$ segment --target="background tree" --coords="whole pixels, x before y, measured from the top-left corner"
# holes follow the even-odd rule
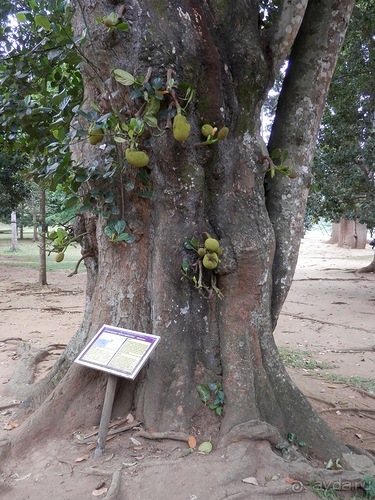
[[[223,446],[232,439],[260,436],[276,445],[291,428],[322,458],[340,455],[346,451],[292,383],[280,359],[272,333],[293,277],[303,225],[305,204],[311,177],[311,162],[325,99],[354,1],[220,2],[177,2],[170,6],[145,0],[131,2],[113,12],[113,2],[73,2],[75,37],[86,35],[83,51],[84,102],[72,124],[71,144],[82,181],[81,242],[88,274],[86,311],[81,327],[48,377],[37,386],[35,395],[28,400],[29,409],[50,395],[34,413],[28,425],[14,432],[13,450],[23,447],[35,436],[54,431],[58,414],[60,431],[88,422],[87,408],[91,408],[90,421],[98,422],[106,377],[71,363],[84,344],[104,323],[161,335],[161,341],[150,363],[135,382],[121,384],[117,400],[125,412],[132,409],[148,429],[185,431],[211,418],[210,409],[201,404],[196,387],[212,381],[222,385],[226,402],[222,416],[216,420],[214,438]],[[267,150],[260,136],[260,115],[263,102],[285,58],[289,61]],[[207,234],[219,240],[222,254],[214,272],[203,266],[197,250]],[[285,165],[285,150],[293,172]],[[56,126],[56,136],[64,140]]]
[[[375,66],[373,29],[375,18],[375,3],[371,1],[357,1],[347,35],[330,88],[319,134],[317,151],[314,162],[314,180],[308,202],[307,213],[312,220],[323,218],[336,222],[342,219],[355,220],[366,225],[371,231],[375,226],[375,195],[374,182],[375,178],[374,155],[375,136],[374,121],[375,97],[373,78]]]
[[[25,167],[25,163],[20,155],[10,155],[0,151],[0,190],[1,194],[0,203],[0,217],[3,221],[10,222],[10,213],[17,210],[21,203],[25,202],[30,194],[30,185],[25,180],[22,171]]]
[[[24,180],[21,174],[21,170],[23,166],[19,155],[14,157],[0,152],[0,191],[2,195],[0,203],[0,215],[9,222],[11,223],[11,251],[17,251],[17,214],[16,210],[21,202],[29,195],[29,187]]]

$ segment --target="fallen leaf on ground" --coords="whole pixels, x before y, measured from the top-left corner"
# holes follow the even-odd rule
[[[114,455],[112,452],[111,454],[105,457],[103,461],[106,462],[110,461],[114,456]]]
[[[92,496],[97,497],[98,497],[106,493],[107,493],[108,489],[109,488],[103,487],[105,488],[97,489],[93,490],[92,492]]]
[[[195,437],[193,436],[189,436],[188,440],[188,444],[189,448],[190,448],[194,449],[197,445],[197,442]]]
[[[250,484],[257,486],[259,485],[259,484],[256,478],[254,477],[247,477],[249,478],[244,478],[242,481],[242,482]]]
[[[31,473],[28,473],[27,475],[19,477],[14,480],[18,481],[22,481],[30,478],[31,477]]]
[[[299,482],[298,480],[288,477],[285,481],[290,484],[294,484]]]
[[[140,441],[135,438],[131,437],[130,436],[130,441],[131,441],[133,445],[137,446],[141,446],[143,444]]]
[[[207,454],[211,452],[212,450],[212,446],[211,442],[207,441],[202,443],[201,444],[198,448],[198,450],[200,453]]]
[[[3,429],[6,430],[12,430],[18,427],[19,424],[15,422],[11,422],[11,423],[5,425]]]
[[[79,457],[74,461],[77,463],[82,462],[88,459],[89,457],[89,455],[86,455]]]

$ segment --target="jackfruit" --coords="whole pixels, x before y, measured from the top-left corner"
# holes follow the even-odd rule
[[[126,159],[130,165],[134,166],[139,168],[147,166],[149,162],[149,158],[147,154],[143,151],[135,150],[136,149],[127,148],[126,151]]]
[[[204,256],[203,261],[203,266],[208,269],[211,270],[215,269],[218,265],[219,261],[218,257],[216,253],[208,253]]]
[[[64,256],[65,256],[64,252],[59,252],[55,257],[55,261],[58,262],[62,262],[64,260]]]
[[[222,140],[226,138],[229,132],[229,131],[228,127],[224,127],[220,129],[217,136],[218,140]]]
[[[204,137],[209,137],[207,136],[212,135],[213,130],[214,130],[212,126],[209,124],[204,124],[201,128],[201,132]]]
[[[204,244],[206,249],[212,252],[218,253],[220,249],[219,241],[213,238],[207,238]]]
[[[91,145],[95,145],[102,141],[104,137],[104,132],[102,128],[98,128],[100,129],[92,129],[89,133],[88,141]]]
[[[189,136],[190,132],[190,125],[185,117],[180,114],[177,114],[174,119],[173,122],[173,135],[175,139],[176,140],[181,142],[186,141]]]

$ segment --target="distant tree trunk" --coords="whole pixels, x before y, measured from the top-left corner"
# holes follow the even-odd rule
[[[20,239],[23,240],[24,236],[24,226],[22,222],[17,226],[19,227],[19,231]],[[22,217],[24,212],[24,206],[22,203],[21,206],[20,213],[21,217],[21,221],[22,221]]]
[[[337,244],[339,241],[340,223],[333,222],[332,225],[331,236],[328,242],[328,243],[333,244]]]
[[[11,251],[15,252],[18,248],[17,233],[17,218],[16,211],[12,211],[11,214],[11,232],[12,236],[11,245]]]
[[[84,322],[51,375],[49,390],[59,384],[25,425],[11,433],[18,445],[24,447],[26,440],[40,432],[54,432],[59,421],[59,430],[98,421],[106,377],[76,365],[64,372],[79,350],[105,323],[162,336],[149,364],[134,382],[124,381],[119,390],[124,412],[132,410],[148,429],[166,431],[174,429],[187,432],[213,414],[198,398],[197,384],[221,382],[226,396],[223,417],[217,420],[219,438],[248,421],[263,421],[285,435],[292,430],[322,458],[336,457],[348,450],[336,438],[287,375],[273,337],[273,331],[293,278],[303,226],[306,198],[311,176],[311,163],[323,107],[354,0],[284,1],[272,30],[259,29],[258,1],[204,2],[193,0],[165,2],[129,0],[125,13],[131,29],[126,34],[110,32],[95,20],[112,11],[114,2],[82,0],[75,3],[75,33],[88,32],[85,59],[91,63],[82,66],[85,88],[84,110],[88,112],[93,101],[127,119],[142,115],[143,104],[133,99],[127,86],[119,86],[113,78],[113,68],[120,68],[142,78],[152,64],[152,73],[165,84],[170,67],[173,71],[173,81],[182,86],[192,84],[197,95],[186,110],[192,134],[185,143],[175,141],[165,117],[176,104],[171,99],[163,103],[159,120],[163,133],[149,132],[139,146],[150,154],[150,168],[137,169],[124,162],[124,151],[118,145],[106,151],[85,141],[75,141],[74,152],[77,161],[89,170],[98,168],[86,191],[117,195],[117,219],[125,220],[136,239],[132,244],[111,241],[106,234],[108,219],[103,209],[82,214],[85,224],[83,244],[90,252],[85,261],[89,274]],[[198,255],[187,250],[183,243],[206,232],[219,239],[224,253],[217,273],[206,275],[223,291],[223,301],[213,293],[209,299],[202,297],[192,282],[182,277],[181,264],[186,261],[193,265]],[[289,62],[268,149],[260,137],[260,110],[275,76],[287,57]],[[286,150],[297,177],[293,179],[281,174],[269,176],[272,165],[269,150]],[[229,127],[228,139],[209,146],[197,146],[203,139],[200,130],[204,123]],[[108,177],[105,169],[112,151],[118,151],[116,177]]]
[[[33,207],[33,240],[34,242],[38,241],[38,223],[36,206],[34,204]]]
[[[338,245],[348,247],[354,249],[365,249],[367,242],[367,229],[366,225],[360,223],[355,220],[341,219],[338,225],[339,226],[338,235]]]
[[[41,188],[40,190],[39,209],[40,215],[41,233],[39,247],[39,285],[47,285],[47,277],[46,254],[46,239],[47,227],[45,218],[46,216],[46,193],[45,189]]]

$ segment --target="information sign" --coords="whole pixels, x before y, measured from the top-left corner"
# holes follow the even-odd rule
[[[134,380],[161,338],[158,336],[144,333],[115,327],[107,325],[104,325],[79,355],[74,362],[115,375]]]

